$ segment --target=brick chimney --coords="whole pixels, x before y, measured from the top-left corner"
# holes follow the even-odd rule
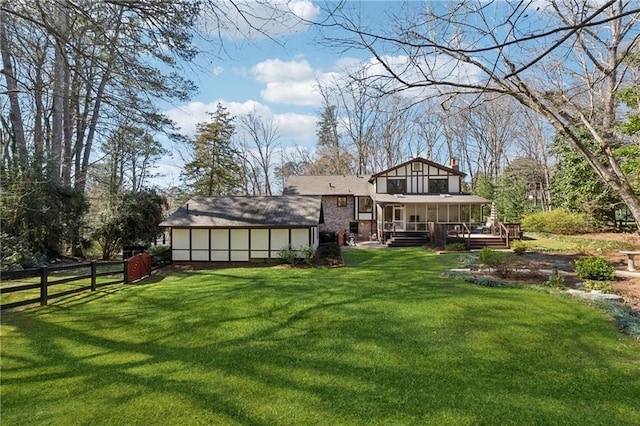
[[[450,168],[455,170],[459,170],[459,166],[457,162],[456,158],[452,157],[450,159]]]

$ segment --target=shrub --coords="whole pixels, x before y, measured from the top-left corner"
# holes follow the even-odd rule
[[[331,265],[336,265],[341,263],[341,251],[339,246],[336,241],[331,243],[321,244],[316,251],[315,255],[317,260],[322,260],[326,262]]]
[[[517,266],[517,264],[512,253],[500,252],[494,250],[487,247],[484,247],[479,253],[479,262],[483,265],[496,270],[496,272],[500,277],[505,278],[509,277],[513,271]]]
[[[562,235],[585,233],[592,230],[585,214],[569,212],[563,209],[557,209],[549,212],[545,211],[524,216],[521,222],[521,226],[523,230],[538,232],[544,232],[554,234],[564,234]]]
[[[147,254],[153,255],[160,254],[168,251],[172,248],[170,246],[158,245],[157,246],[153,246],[149,247],[146,251]]]
[[[457,252],[458,251],[466,251],[467,249],[466,244],[458,242],[454,243],[452,243],[446,244],[445,249],[447,251]]]
[[[519,256],[524,255],[527,249],[527,247],[525,243],[521,241],[516,240],[511,242],[511,248],[514,253]]]
[[[614,280],[614,269],[604,258],[597,256],[591,256],[583,259],[579,259],[575,261],[575,268],[578,275],[581,279],[601,281]]]
[[[564,288],[564,277],[561,276],[558,272],[557,268],[554,268],[551,275],[548,280],[543,283],[543,286],[547,287],[558,288]]]
[[[278,251],[278,256],[283,262],[288,264],[295,265],[298,263],[298,257],[296,253],[292,248],[290,245],[289,245],[280,249],[279,253]]]
[[[304,260],[305,265],[312,265],[315,258],[316,250],[313,246],[309,245],[310,246],[304,246],[299,249],[299,251],[302,255]]]
[[[600,291],[604,293],[613,293],[614,291],[612,284],[608,281],[589,280],[585,280],[584,283],[586,289],[591,290],[595,290]]]

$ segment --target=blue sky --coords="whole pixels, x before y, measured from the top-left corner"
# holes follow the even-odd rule
[[[255,25],[263,25],[270,38],[244,27],[242,19],[229,10],[228,18],[239,23],[240,31],[222,31],[222,52],[218,51],[220,44],[216,33],[207,19],[201,20],[201,28],[209,30],[214,44],[201,40],[198,46],[205,52],[192,63],[185,65],[185,73],[199,86],[199,91],[189,102],[163,107],[164,112],[180,126],[184,135],[193,135],[197,123],[208,121],[208,112],[214,112],[219,101],[233,116],[239,117],[253,111],[277,123],[280,146],[284,149],[297,146],[313,149],[316,143],[316,126],[321,110],[321,98],[316,88],[318,81],[330,82],[343,74],[345,68],[366,62],[374,72],[378,64],[366,50],[347,50],[327,47],[321,36],[329,35],[337,39],[350,36],[330,28],[322,29],[290,20],[283,16],[276,20],[256,21]],[[423,1],[347,1],[347,7],[353,9],[349,16],[360,17],[359,24],[377,34],[391,30],[394,15],[404,15],[425,6]],[[440,73],[442,79],[476,79],[476,69],[434,56],[427,59],[434,73]],[[309,21],[317,22],[324,20],[323,9],[332,4],[313,0],[270,0],[270,5],[284,4],[295,9],[297,14]],[[163,185],[177,185],[182,163],[178,154],[163,159],[160,172],[166,175],[162,180]],[[387,63],[396,64],[403,74],[408,74],[405,57],[393,52],[386,52]],[[256,6],[250,0],[236,0],[235,4],[249,8]],[[274,11],[251,9],[251,15],[266,16]],[[405,96],[423,97],[425,92],[406,91]],[[500,1],[493,5],[497,13],[501,10]],[[378,67],[377,75],[387,74]],[[431,6],[437,6],[444,3],[432,2]]]
[[[185,71],[199,88],[199,92],[188,102],[167,106],[163,111],[180,126],[184,134],[193,134],[196,124],[208,120],[207,112],[214,112],[218,101],[235,117],[254,110],[278,123],[279,142],[284,148],[294,146],[314,147],[316,140],[316,124],[321,107],[319,95],[315,89],[317,82],[329,79],[340,74],[347,64],[369,60],[369,55],[363,51],[342,52],[326,47],[321,43],[319,29],[306,25],[294,25],[290,22],[273,23],[267,30],[273,39],[267,38],[254,32],[244,33],[231,32],[224,34],[223,42],[224,52],[213,51],[217,46],[199,40],[199,47],[205,52],[192,63],[185,65]],[[350,7],[358,8],[372,24],[386,16],[388,11],[399,10],[400,2],[380,1],[349,2]],[[289,4],[310,21],[322,19],[320,7],[309,0],[301,0]],[[174,158],[165,158],[160,172],[172,175],[176,182],[179,174],[179,159],[174,154]]]

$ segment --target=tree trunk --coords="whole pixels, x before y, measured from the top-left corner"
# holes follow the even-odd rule
[[[18,95],[19,91],[17,81],[15,77],[11,56],[9,42],[6,31],[7,14],[0,10],[0,47],[2,59],[3,73],[5,77],[10,106],[9,117],[9,122],[11,123],[17,149],[18,157],[18,161],[22,170],[26,169],[28,165],[28,155],[22,115]]]

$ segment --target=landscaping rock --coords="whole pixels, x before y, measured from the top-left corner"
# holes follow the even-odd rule
[[[601,291],[594,290],[587,292],[580,290],[570,289],[565,292],[569,294],[574,296],[596,300],[607,300],[614,301],[622,303],[624,301],[623,297],[615,294],[610,294],[599,292]]]

